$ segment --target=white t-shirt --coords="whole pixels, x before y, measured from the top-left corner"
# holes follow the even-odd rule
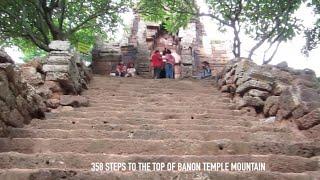
[[[181,58],[180,55],[175,52],[173,52],[172,55],[175,59],[175,63],[180,63],[181,62]]]

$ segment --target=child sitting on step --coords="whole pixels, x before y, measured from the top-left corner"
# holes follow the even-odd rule
[[[128,65],[126,77],[135,77],[136,75],[136,70],[134,66],[134,63],[130,62],[129,61]]]

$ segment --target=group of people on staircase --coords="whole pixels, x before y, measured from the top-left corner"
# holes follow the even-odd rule
[[[151,66],[153,69],[153,78],[157,79],[165,77],[165,78],[172,79],[177,79],[180,77],[181,71],[181,65],[180,56],[175,53],[175,54],[172,53],[170,49],[165,48],[161,55],[160,50],[157,50],[152,54],[151,59]],[[203,61],[199,67],[198,71],[198,75],[196,76],[198,79],[202,79],[207,78],[212,76],[211,68],[209,63],[207,61]],[[166,75],[161,75],[164,74]]]
[[[163,52],[161,54],[159,50],[154,51],[154,52],[151,56],[151,67],[153,70],[153,78],[156,79],[164,78],[173,79],[179,79],[182,71],[181,65],[181,61],[180,57],[176,52],[172,53],[170,49],[165,48]],[[117,65],[116,67],[116,71],[115,76],[122,77],[135,77],[137,73],[133,62],[129,62],[126,66],[121,60]],[[211,69],[209,64],[207,61],[203,61],[197,72],[199,73],[196,77],[200,79],[203,79],[211,76]]]
[[[172,54],[171,50],[166,48],[165,48],[161,55],[160,50],[157,50],[152,54],[151,59],[151,67],[152,67],[154,72],[153,75],[155,79],[158,79],[162,77],[162,71],[164,75],[165,74],[164,78],[173,79],[175,78],[175,74],[178,74],[179,69],[175,68],[179,65],[180,65],[180,60]]]

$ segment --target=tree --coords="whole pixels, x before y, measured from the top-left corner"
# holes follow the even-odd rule
[[[251,49],[248,57],[251,59],[255,51],[268,41],[269,47],[266,52],[270,50],[275,43],[278,48],[280,43],[294,37],[299,28],[297,19],[293,17],[293,13],[300,7],[301,0],[227,0],[207,0],[206,2],[210,10],[206,13],[200,13],[196,5],[195,0],[141,0],[139,8],[141,13],[153,20],[161,20],[165,19],[168,23],[185,26],[192,17],[207,16],[219,23],[219,30],[231,29],[233,33],[233,53],[235,57],[241,57],[241,44],[242,44],[240,35],[242,31],[258,43]],[[271,57],[264,61],[264,63],[269,63],[277,51],[277,47]],[[154,4],[154,9],[149,9],[147,5]],[[169,26],[176,30],[180,27],[173,26]],[[164,17],[172,17],[166,19]]]
[[[70,40],[74,43],[84,40],[91,44],[95,33],[101,33],[104,31],[103,27],[107,27],[109,31],[118,25],[119,18],[118,14],[126,10],[130,2],[125,0],[51,0],[0,0],[0,39],[23,48],[25,44],[31,43],[44,51],[49,51],[49,43],[53,40]]]
[[[257,42],[251,49],[247,58],[251,59],[255,51],[264,44],[268,43],[268,48],[264,52],[263,64],[266,64],[270,62],[276,54],[281,43],[292,39],[301,28],[300,21],[294,16],[294,12],[299,8],[301,4],[301,0],[274,0],[270,1],[262,0],[253,0],[247,4],[246,15],[245,26],[245,30],[248,35]],[[269,50],[271,50],[274,45],[273,52],[269,58],[266,58],[266,55]]]
[[[193,18],[198,11],[196,3],[194,0],[140,0],[137,5],[137,9],[138,13],[142,15],[145,20],[149,21],[158,22],[160,21],[165,22],[164,26],[168,32],[172,33],[176,33],[181,27],[186,27]]]
[[[320,42],[320,18],[318,18],[316,22],[314,23],[313,27],[309,28],[304,31],[306,40],[306,43],[302,50],[303,53],[308,56],[310,51],[311,51],[317,48]],[[313,7],[314,13],[319,17],[320,13],[320,1],[318,0],[311,0],[313,1],[309,1],[308,4],[309,7]]]

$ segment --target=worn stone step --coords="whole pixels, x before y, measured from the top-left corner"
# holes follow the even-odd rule
[[[189,97],[183,96],[185,97],[173,95],[164,95],[160,94],[150,95],[146,95],[147,93],[131,95],[132,96],[119,96],[111,94],[110,95],[106,95],[101,93],[100,95],[85,95],[89,100],[94,101],[101,101],[103,102],[107,100],[112,101],[121,101],[119,100],[130,102],[142,101],[147,102],[151,102],[156,100],[161,102],[164,101],[170,100],[170,102],[176,102],[174,103],[185,102],[197,102],[198,104],[202,104],[206,105],[212,103],[212,102],[219,103],[230,103],[230,99],[225,99],[213,96],[208,96],[208,99],[210,99],[210,101],[206,100],[203,99],[203,97],[194,95]]]
[[[193,103],[205,105],[209,106],[213,104],[222,103],[230,103],[230,100],[226,101],[227,100],[220,99],[208,101],[204,101],[204,99],[192,99],[178,98],[174,99],[170,97],[164,97],[159,96],[155,97],[141,98],[134,97],[128,98],[120,98],[109,96],[111,97],[100,96],[102,97],[90,98],[89,97],[89,101],[92,102],[102,102],[100,103],[109,102],[113,102],[124,101],[128,103],[142,103],[159,102],[163,102],[169,104],[172,102],[173,103],[178,106],[180,105],[189,104],[189,105]]]
[[[263,171],[269,171],[289,173],[289,172],[300,173],[307,171],[319,171],[320,169],[317,158],[306,158],[295,156],[271,155],[231,155],[209,156],[205,155],[201,156],[174,156],[169,155],[165,156],[149,155],[150,156],[142,155],[124,155],[92,154],[70,153],[46,153],[26,154],[11,152],[0,153],[0,169],[30,169],[49,168],[72,169],[77,169],[90,170],[92,166],[92,163],[110,163],[114,162],[123,163],[128,167],[128,163],[150,162],[165,163],[165,164],[172,163],[200,163],[201,170],[204,170],[204,163],[220,164],[221,163],[229,163],[229,167],[228,170],[231,170],[231,164],[233,165],[237,163],[256,163],[263,166]],[[222,168],[212,167],[212,170],[218,171]],[[165,167],[164,170],[168,170]],[[178,170],[176,166],[176,171]]]
[[[198,131],[194,130],[190,131],[164,130],[138,130],[116,131],[95,130],[87,129],[68,130],[54,129],[40,129],[18,128],[12,128],[8,136],[11,138],[55,138],[59,139],[76,138],[90,138],[101,139],[105,138],[122,139],[139,139],[150,140],[179,139],[191,139],[196,140],[207,141],[223,139],[230,139],[234,141],[275,141],[280,142],[305,140],[303,138],[297,137],[293,133],[281,132],[275,132],[271,133],[263,131],[251,132],[244,132],[222,131]]]
[[[224,126],[222,125],[231,126],[240,126],[251,127],[254,125],[258,124],[262,124],[262,122],[256,121],[250,121],[243,119],[203,119],[205,120],[199,119],[190,119],[186,120],[182,119],[157,120],[157,119],[128,118],[124,119],[118,118],[114,118],[108,117],[110,118],[93,118],[89,119],[85,118],[61,118],[57,119],[37,120],[33,120],[30,124],[31,126],[35,124],[57,123],[66,124],[79,124],[77,123],[84,124],[94,125],[105,124],[115,124],[136,125],[147,124],[154,125],[171,124],[175,125],[179,124],[202,125],[211,125]]]
[[[229,109],[235,106],[233,105],[235,104],[227,103],[217,103],[211,102],[211,104],[210,105],[206,104],[198,103],[200,102],[195,102],[192,104],[184,102],[178,103],[174,102],[170,102],[169,105],[167,102],[163,102],[154,100],[155,101],[147,102],[148,106],[147,107],[159,107],[164,106],[180,108],[185,108],[183,107],[189,108],[193,107],[200,108],[211,108],[215,109],[213,108],[222,109],[220,108]],[[95,101],[89,100],[90,104],[90,107],[103,107],[106,109],[108,109],[110,107],[118,107],[120,108],[140,106],[144,106],[146,107],[146,103],[138,102],[139,103],[129,103],[126,101],[116,100],[118,101],[104,101],[106,102]]]
[[[121,154],[119,155],[128,154],[153,155],[205,155],[250,154],[259,154],[263,155],[270,154],[278,154],[294,156],[311,157],[320,155],[320,142],[251,142],[233,141],[224,139],[224,140],[207,141],[189,140],[176,139],[174,140],[142,140],[132,139],[128,140],[124,139],[86,139],[82,138],[68,139],[54,139],[32,138],[15,138],[17,139],[0,138],[0,152],[8,152],[12,151],[30,154],[34,153],[61,152],[92,153]]]
[[[188,94],[193,93],[196,95],[199,93],[199,94],[210,95],[216,95],[220,93],[218,89],[213,86],[213,84],[207,85],[194,84],[190,84],[190,86],[185,86],[178,81],[176,80],[168,80],[173,82],[177,84],[168,85],[167,83],[169,82],[163,82],[163,80],[159,79],[156,80],[152,79],[144,79],[139,77],[139,82],[136,83],[141,83],[143,80],[145,85],[141,86],[133,84],[127,83],[129,82],[116,83],[116,84],[108,82],[100,82],[96,84],[92,83],[88,86],[90,87],[90,92],[83,92],[87,94],[91,93],[91,89],[93,94],[94,93],[104,93],[117,92],[117,93],[121,92],[138,93],[146,92],[150,92],[159,93],[157,92],[174,93],[183,92]],[[153,81],[157,83],[158,84],[148,82],[144,82],[146,81]],[[138,90],[136,89],[142,90],[137,92],[131,91],[134,90]],[[203,94],[206,93],[208,94]]]
[[[241,115],[241,112],[236,110],[225,109],[219,109],[211,108],[213,109],[195,108],[178,108],[160,107],[143,107],[143,105],[136,105],[138,106],[126,107],[125,108],[113,106],[108,108],[95,107],[81,108],[77,108],[73,111],[82,112],[102,113],[109,112],[114,112],[114,111],[126,113],[135,113],[139,112],[152,113],[177,113],[178,115],[181,113],[191,113],[202,114],[206,113],[211,114],[226,114],[237,115]]]
[[[133,111],[129,112],[115,111],[91,111],[87,112],[77,111],[67,111],[69,112],[57,113],[52,113],[48,114],[48,118],[70,117],[81,118],[86,118],[107,117],[117,117],[121,118],[125,117],[136,118],[142,118],[159,119],[163,120],[174,119],[224,119],[230,119],[241,118],[249,120],[254,120],[258,119],[256,117],[235,115],[230,112],[213,113],[189,113],[191,112],[185,113],[171,113],[153,112]],[[236,111],[235,114],[237,113]],[[227,114],[222,114],[225,113]]]
[[[141,89],[142,91],[167,92],[177,92],[177,90],[188,93],[189,92],[200,92],[198,93],[205,92],[217,93],[219,92],[217,88],[212,85],[215,83],[209,84],[210,83],[202,84],[197,83],[199,82],[185,81],[161,79],[153,80],[155,79],[147,79],[137,78],[133,79],[129,78],[115,78],[118,82],[115,83],[111,82],[97,82],[96,85],[93,81],[89,86],[91,91],[92,90],[94,91],[93,92],[101,90],[104,92],[108,92],[107,91],[103,91],[104,89],[111,90],[118,90],[122,91],[124,90]],[[131,80],[126,82],[120,80]],[[139,81],[140,82],[135,82],[135,80]],[[142,80],[144,82],[141,84]],[[140,83],[138,84],[133,84],[135,83]]]
[[[99,114],[104,115],[125,114],[130,117],[131,116],[148,117],[152,118],[153,117],[157,118],[158,117],[162,117],[165,115],[182,118],[195,119],[193,118],[201,119],[199,118],[208,119],[216,119],[222,116],[222,118],[227,118],[234,119],[242,117],[240,111],[227,110],[219,109],[206,110],[198,109],[191,110],[187,109],[169,109],[167,110],[164,108],[155,109],[147,108],[142,109],[138,108],[115,108],[95,110],[89,110],[91,109],[86,110],[85,108],[80,108],[82,109],[75,109],[72,111],[67,112],[64,114],[76,114],[81,116],[83,115],[87,115],[91,116],[92,115]],[[253,119],[257,119],[258,118],[250,117],[245,117],[243,118],[247,118],[251,120]],[[196,116],[198,117],[193,117]]]
[[[180,97],[187,97],[188,95],[199,96],[204,96],[208,97],[217,98],[221,97],[221,93],[217,91],[209,91],[195,92],[191,90],[182,90],[176,91],[178,90],[158,89],[143,89],[139,88],[138,87],[139,91],[130,91],[122,89],[107,88],[103,88],[99,89],[95,88],[97,89],[89,90],[91,91],[83,94],[88,95],[102,95],[118,97],[132,97],[137,96],[146,97],[146,96],[151,94],[158,95],[164,95],[171,96],[169,95]]]
[[[179,104],[181,105],[168,104],[164,102],[161,102],[149,103],[147,107],[144,103],[128,103],[123,101],[117,102],[116,101],[112,102],[98,103],[94,103],[90,100],[90,106],[88,107],[82,107],[75,109],[78,110],[116,110],[120,108],[121,109],[131,109],[135,108],[137,110],[142,108],[149,109],[166,109],[193,110],[191,109],[198,110],[225,110],[229,109],[231,111],[235,111],[234,108],[234,104],[215,104],[210,106],[199,104],[193,105]]]
[[[65,130],[82,129],[100,130],[111,131],[116,131],[139,130],[175,130],[188,131],[193,130],[208,131],[219,130],[223,131],[248,132],[248,131],[253,132],[259,131],[280,132],[286,132],[288,133],[292,131],[288,128],[280,127],[274,127],[274,125],[260,125],[252,127],[242,126],[237,125],[230,126],[224,125],[218,126],[220,125],[206,125],[184,124],[157,124],[159,125],[149,124],[132,125],[126,124],[97,124],[91,125],[93,124],[73,123],[43,123],[39,124],[28,125],[24,127],[39,129],[61,129]]]
[[[114,82],[110,81],[92,81],[89,86],[91,89],[95,90],[99,90],[103,88],[110,89],[114,89],[131,90],[134,88],[139,88],[147,91],[148,90],[172,91],[180,90],[183,92],[190,92],[195,90],[198,92],[218,92],[218,87],[217,89],[214,85],[214,81],[210,82],[203,81],[199,82],[198,80],[190,80],[184,81],[186,80],[158,79],[156,80],[152,79],[132,78],[113,78]]]
[[[35,180],[52,179],[61,179],[76,180],[83,179],[106,180],[104,179],[113,180],[133,180],[131,179],[148,180],[154,179],[161,180],[166,180],[170,179],[179,180],[186,180],[211,179],[240,180],[263,180],[261,179],[267,180],[271,179],[284,180],[318,180],[319,175],[320,173],[316,172],[296,173],[265,172],[91,172],[88,170],[80,170],[74,169],[70,170],[52,169],[36,169],[32,170],[26,169],[13,169],[11,170],[0,170],[0,179],[7,180],[17,179],[22,180],[27,180],[31,179]]]

